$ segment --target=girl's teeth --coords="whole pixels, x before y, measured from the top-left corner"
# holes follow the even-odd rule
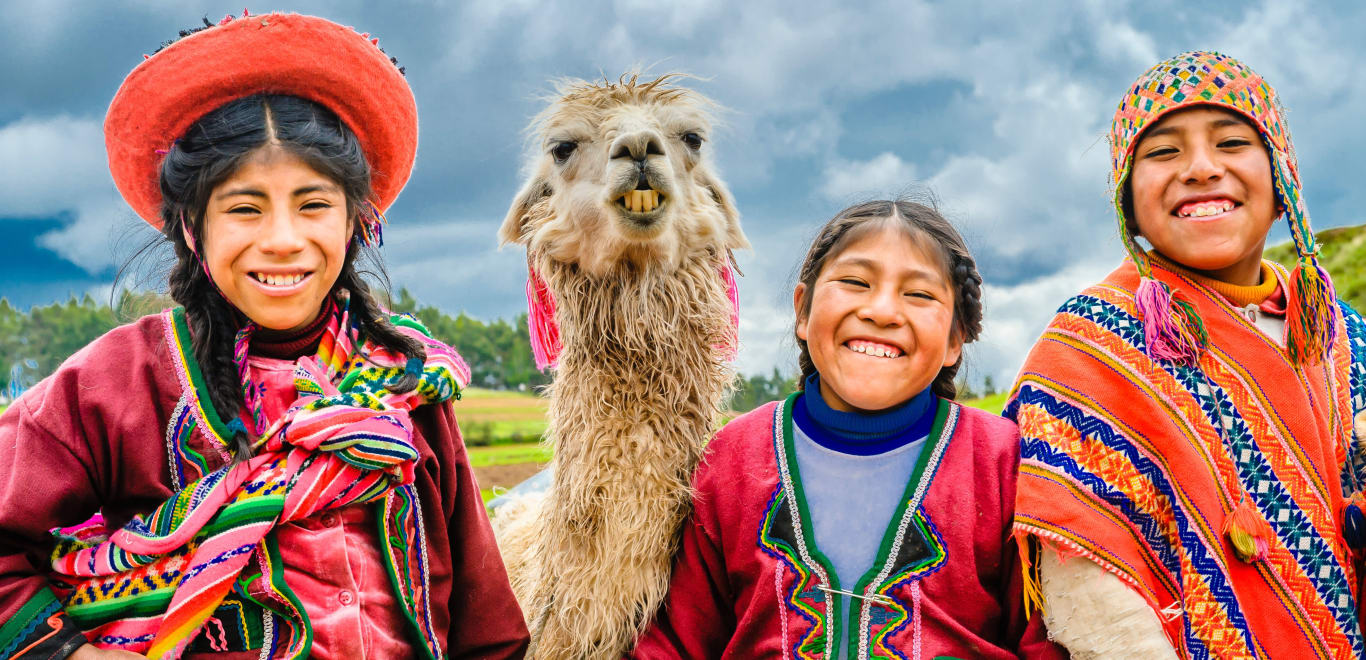
[[[875,344],[860,342],[848,344],[849,348],[857,352],[877,357],[899,357],[900,352],[894,348],[881,346]]]
[[[296,284],[304,278],[307,274],[280,275],[256,273],[256,278],[263,283],[273,286],[288,286]]]
[[[1196,203],[1184,205],[1177,213],[1182,217],[1205,217],[1215,215],[1229,211],[1233,209],[1235,205],[1231,201],[1225,200],[1218,200],[1220,201]]]

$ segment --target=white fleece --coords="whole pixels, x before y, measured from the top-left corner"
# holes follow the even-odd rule
[[[1178,655],[1164,633],[1159,618],[1144,598],[1119,578],[1085,557],[1070,557],[1064,560],[1056,550],[1044,545],[1040,560],[1041,589],[1044,602],[1043,616],[1050,638],[1067,648],[1073,660],[1094,660],[1116,658],[1141,658],[1153,660],[1175,660]]]

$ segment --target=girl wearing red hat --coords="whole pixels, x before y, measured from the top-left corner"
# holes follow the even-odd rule
[[[506,578],[450,405],[470,376],[464,361],[408,317],[390,316],[379,307],[353,264],[363,248],[380,245],[382,214],[406,183],[416,151],[416,106],[400,70],[369,37],[322,19],[285,13],[231,19],[186,36],[150,57],[128,76],[110,107],[105,126],[111,173],[132,209],[163,233],[176,254],[168,292],[181,306],[121,327],[96,340],[18,400],[0,421],[0,658],[187,657],[256,658],[521,657],[528,636]]]

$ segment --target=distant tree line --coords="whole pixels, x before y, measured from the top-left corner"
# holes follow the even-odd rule
[[[21,311],[0,297],[0,395],[13,389],[20,392],[54,371],[70,355],[118,325],[175,304],[162,294],[123,292],[113,307],[88,295]],[[530,347],[526,313],[511,320],[482,321],[462,312],[453,317],[432,306],[420,304],[410,292],[402,288],[391,302],[392,311],[411,314],[424,324],[436,338],[456,348],[471,367],[473,385],[489,389],[529,391],[549,383],[551,375],[536,369]],[[781,398],[794,389],[796,382],[775,369],[772,373],[739,378],[729,408],[745,412],[767,401]]]

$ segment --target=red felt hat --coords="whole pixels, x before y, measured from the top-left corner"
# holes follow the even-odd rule
[[[127,76],[111,103],[104,126],[110,171],[122,196],[142,218],[160,230],[162,197],[158,177],[165,153],[201,116],[236,99],[263,93],[291,95],[317,102],[332,110],[356,134],[372,170],[372,202],[381,212],[390,206],[408,180],[415,157],[417,142],[417,116],[415,99],[403,75],[378,46],[378,40],[319,17],[274,13],[231,19],[178,40],[141,63]]]

